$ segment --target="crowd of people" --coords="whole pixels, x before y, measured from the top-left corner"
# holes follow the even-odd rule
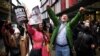
[[[31,56],[52,56],[52,50],[55,50],[55,55],[58,56],[89,56],[96,56],[95,49],[98,47],[100,47],[100,21],[94,23],[89,21],[90,20],[80,21],[82,16],[83,16],[85,9],[84,7],[80,7],[79,11],[77,13],[73,19],[71,20],[68,19],[68,15],[66,14],[62,14],[61,18],[60,16],[60,20],[59,22],[58,18],[53,11],[50,6],[47,6],[47,11],[49,16],[52,20],[54,24],[54,26],[49,23],[42,21],[42,23],[34,24],[30,24],[28,23],[29,21],[22,23],[22,25],[15,24],[14,26],[9,20],[2,21],[4,20],[0,20],[0,43],[0,56]],[[29,39],[31,42],[32,48],[30,52],[29,50]]]

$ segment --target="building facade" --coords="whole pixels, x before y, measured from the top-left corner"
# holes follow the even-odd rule
[[[49,5],[50,5],[56,14],[58,14],[66,10],[67,9],[68,9],[78,3],[78,0],[40,0],[41,4],[41,9],[42,15],[42,19],[48,18],[48,16],[46,10],[46,6]]]
[[[79,7],[84,6],[82,7],[87,7],[87,6],[92,4],[100,0],[40,0],[41,4],[41,9],[42,19],[45,19],[49,17],[46,10],[46,6],[48,5],[52,6],[51,7],[58,17],[62,15],[64,13],[68,14],[69,17],[73,17],[75,14],[78,8],[79,10]],[[91,2],[90,3],[90,1],[91,1]]]

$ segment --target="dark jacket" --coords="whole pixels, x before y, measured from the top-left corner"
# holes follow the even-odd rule
[[[92,47],[91,49],[91,45],[94,44],[95,44],[95,39],[91,32],[88,28],[84,28],[86,29],[82,30],[78,33],[78,37],[76,41],[75,42],[75,48],[77,53],[84,56],[85,55],[86,56],[90,56],[94,54],[94,51]]]

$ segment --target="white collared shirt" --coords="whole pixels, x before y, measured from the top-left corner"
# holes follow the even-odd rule
[[[56,39],[56,43],[60,45],[64,45],[67,44],[66,33],[67,33],[66,30],[66,23],[62,23],[60,26],[60,27],[58,32],[59,32],[58,34]],[[60,33],[59,31],[62,31]]]

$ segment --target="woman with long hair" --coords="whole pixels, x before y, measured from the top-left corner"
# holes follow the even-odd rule
[[[29,56],[43,56],[43,50],[47,47],[44,47],[46,44],[48,40],[46,35],[44,31],[43,30],[43,24],[42,23],[38,23],[38,24],[33,25],[35,24],[28,24],[27,26],[27,30],[32,40],[33,45],[32,46],[31,52],[30,52]],[[45,54],[45,56],[46,56],[46,55]]]

